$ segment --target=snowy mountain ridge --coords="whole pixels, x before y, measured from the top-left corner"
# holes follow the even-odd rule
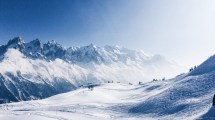
[[[90,83],[97,84],[104,83],[109,81],[125,83],[134,83],[151,81],[154,78],[160,78],[174,76],[182,70],[178,65],[168,61],[163,57],[159,55],[146,55],[143,51],[130,50],[125,48],[108,46],[102,47],[98,47],[92,44],[88,46],[66,48],[54,41],[50,41],[44,44],[38,39],[32,41],[26,44],[20,37],[16,37],[8,42],[7,45],[0,46],[0,54],[1,58],[0,63],[0,71],[1,75],[0,79],[2,92],[0,92],[0,103],[18,101],[45,98],[57,94],[70,91],[79,88],[79,87]]]
[[[146,62],[148,63],[152,61],[153,62],[158,61],[164,59],[165,62],[165,58],[159,55],[151,55],[147,54],[140,50],[131,50],[117,46],[111,46],[99,47],[92,44],[88,45],[89,46],[77,47],[72,47],[66,48],[59,44],[55,41],[54,40],[50,41],[47,42],[49,43],[43,43],[38,39],[36,39],[27,43],[25,43],[23,39],[20,37],[15,37],[15,38],[11,40],[5,45],[0,46],[1,55],[3,55],[8,49],[13,48],[18,50],[23,53],[28,57],[38,58],[41,57],[44,59],[50,60],[54,60],[57,58],[70,62],[80,63],[86,63],[90,62],[99,63],[106,63],[104,64],[115,62],[121,62],[125,63],[129,61],[142,62]]]

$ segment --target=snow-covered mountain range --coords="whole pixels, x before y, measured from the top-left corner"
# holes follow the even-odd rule
[[[5,45],[0,46],[0,90],[1,88],[0,97],[0,103],[24,100],[38,99],[48,97],[60,93],[69,91],[90,83],[97,84],[110,81],[125,83],[134,83],[151,81],[153,78],[160,79],[164,77],[172,77],[183,71],[185,69],[175,63],[167,60],[163,57],[159,55],[149,55],[140,50],[132,50],[116,46],[111,46],[99,47],[92,44],[88,46],[78,47],[72,47],[66,48],[54,41],[50,41],[47,43],[43,43],[37,39],[27,43],[19,37],[16,37],[10,41]]]
[[[140,119],[155,120],[159,119],[164,120],[180,120],[182,119],[191,120],[195,119],[206,120],[215,118],[215,109],[212,105],[215,88],[215,56],[212,56],[192,71],[177,76],[171,79],[154,81],[138,84],[138,82],[146,80],[148,76],[152,75],[156,76],[160,71],[163,74],[161,67],[165,66],[170,69],[174,64],[166,60],[160,56],[147,55],[141,51],[129,50],[124,48],[107,46],[105,47],[97,47],[93,45],[82,47],[77,47],[65,48],[53,41],[43,44],[36,40],[25,44],[19,37],[9,41],[7,45],[1,46],[0,79],[0,97],[1,103],[5,102],[22,101],[17,103],[3,104],[0,105],[0,119],[19,119],[28,120],[32,118],[49,120],[58,119],[99,119]],[[83,86],[89,85],[89,83],[100,84],[91,91]],[[49,97],[49,98],[41,100],[23,101],[24,100],[39,99]],[[151,72],[155,74],[148,74]],[[10,44],[15,42],[16,44]]]
[[[136,84],[110,83],[104,83],[96,87],[92,90],[83,87],[73,91],[56,95],[42,100],[22,101],[17,103],[3,104],[0,105],[0,119],[7,120],[12,120],[16,119],[29,120],[37,119],[48,120],[53,120],[57,119],[62,120],[81,119],[90,120],[111,120],[115,119],[126,120],[193,120],[214,120],[215,116],[215,107],[212,106],[215,87],[215,56],[212,56],[207,60],[191,72],[180,75],[172,79],[161,81],[163,80],[149,82],[141,84]]]

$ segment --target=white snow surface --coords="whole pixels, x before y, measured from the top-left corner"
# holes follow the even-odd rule
[[[151,82],[140,85],[133,85],[118,83],[107,83],[100,86],[95,87],[92,91],[87,88],[82,88],[66,93],[59,94],[42,100],[22,101],[22,102],[2,104],[0,106],[0,120],[12,120],[16,119],[29,120],[83,120],[107,120],[111,119],[134,120],[142,119],[151,120],[179,120],[184,119],[189,120],[200,119],[210,110],[211,106],[212,97],[211,90],[207,91],[209,89],[205,87],[198,89],[198,85],[201,81],[202,78],[196,77],[182,78],[186,75],[183,75],[171,80]],[[198,83],[196,85],[190,86],[193,84],[191,79],[195,79]],[[193,90],[197,91],[193,94],[188,92]],[[202,91],[207,93],[203,95]],[[206,116],[205,119],[209,119]]]

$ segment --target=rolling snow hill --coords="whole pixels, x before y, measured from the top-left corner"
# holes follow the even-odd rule
[[[92,44],[88,46],[78,47],[72,47],[66,48],[54,41],[50,41],[47,43],[43,43],[37,39],[30,42],[26,43],[19,36],[9,41],[6,45],[0,46],[0,90],[1,88],[0,97],[0,103],[21,101],[26,100],[39,99],[49,97],[53,95],[74,90],[84,85],[91,84],[101,84],[109,81],[125,83],[134,83],[151,81],[154,78],[172,77],[184,70],[184,69],[173,62],[170,62],[160,55],[148,55],[142,51],[138,50],[130,50],[122,47],[112,46],[98,47]]]
[[[15,119],[30,120],[38,119],[47,120],[71,120],[75,119],[94,120],[107,120],[111,119],[128,120],[179,120],[183,119],[188,120],[192,120],[196,119],[203,120],[211,120],[215,119],[214,108],[211,107],[212,103],[212,97],[214,93],[215,82],[213,82],[214,78],[214,72],[208,74],[196,76],[189,76],[189,74],[185,74],[177,77],[173,79],[164,81],[157,81],[146,83],[139,85],[133,85],[118,83],[106,83],[96,87],[92,90],[83,87],[73,91],[56,95],[42,100],[23,101],[14,103],[8,103],[0,105],[0,119],[5,120],[11,120]]]

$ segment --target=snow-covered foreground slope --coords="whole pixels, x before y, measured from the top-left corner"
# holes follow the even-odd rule
[[[150,81],[154,78],[159,79],[166,77],[175,76],[180,71],[181,73],[184,69],[176,64],[167,60],[163,57],[159,55],[148,55],[140,50],[130,50],[122,47],[112,46],[98,47],[94,45],[79,47],[73,47],[65,48],[54,41],[50,41],[44,44],[37,39],[26,44],[21,38],[18,37],[11,40],[5,45],[0,46],[0,88],[3,92],[0,92],[0,103],[11,102],[44,98],[61,93],[67,92],[78,88],[83,85],[86,85],[90,83],[97,84],[105,83],[109,81],[125,83],[138,83],[139,81],[144,82]]]
[[[94,88],[92,91],[87,88],[81,88],[77,90],[70,92],[61,94],[42,100],[27,101],[23,102],[14,103],[6,104],[2,104],[0,108],[1,109],[0,114],[0,119],[4,120],[19,119],[25,120],[38,119],[45,119],[43,120],[50,119],[52,120],[57,119],[64,120],[83,119],[87,120],[88,119],[93,119],[91,120],[100,119],[142,119],[144,118],[147,119],[151,118],[147,116],[142,117],[138,116],[128,113],[129,109],[137,103],[150,97],[160,93],[163,90],[156,90],[150,91],[151,87],[161,83],[153,83],[149,85],[132,85],[116,83],[108,83],[110,84],[105,84]],[[165,86],[165,83],[161,85]]]
[[[37,119],[48,120],[56,120],[54,119],[63,120],[83,119],[87,120],[90,119],[94,120],[98,119],[140,119],[155,120],[159,119],[164,120],[179,120],[184,119],[188,120],[199,119],[206,119],[211,118],[212,120],[215,116],[213,107],[211,109],[212,101],[212,97],[214,93],[215,89],[215,85],[214,78],[215,73],[213,73],[201,76],[192,76],[186,77],[186,75],[183,75],[171,80],[163,81],[159,81],[147,83],[140,85],[133,85],[118,83],[107,83],[100,86],[95,87],[92,91],[87,88],[81,88],[70,92],[57,95],[46,99],[40,100],[35,100],[15,103],[3,104],[0,107],[0,120],[10,120],[14,119],[31,120]]]
[[[121,106],[127,105],[131,105],[137,102],[140,91],[137,86],[112,83],[102,85],[94,88],[92,91],[87,88],[81,88],[77,90],[70,92],[57,95],[43,100],[39,100],[20,102],[16,103],[4,104],[1,105],[0,118],[2,120],[20,119],[24,120],[39,119],[37,118],[44,119],[59,119],[63,120],[82,119],[93,119],[91,120],[99,119],[103,119],[126,118],[130,118],[127,113],[127,107],[122,109],[121,110]]]

